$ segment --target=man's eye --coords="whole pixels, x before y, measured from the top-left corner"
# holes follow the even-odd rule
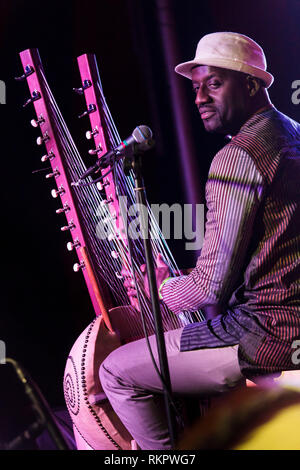
[[[193,91],[196,95],[199,89],[199,87],[195,87],[194,86]]]
[[[215,89],[221,86],[221,82],[217,81],[213,81],[208,83],[208,87],[211,88]]]

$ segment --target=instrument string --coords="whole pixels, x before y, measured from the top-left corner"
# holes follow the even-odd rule
[[[72,186],[72,193],[75,197],[82,220],[82,224],[93,260],[96,268],[96,278],[104,280],[109,285],[117,303],[121,305],[128,305],[128,295],[124,285],[124,279],[120,274],[124,265],[131,274],[135,273],[135,281],[141,308],[145,316],[148,332],[155,333],[150,303],[144,291],[144,277],[140,270],[140,266],[145,263],[142,239],[137,238],[134,243],[134,254],[130,257],[128,247],[128,238],[124,241],[124,234],[119,233],[116,229],[115,222],[106,203],[105,198],[94,184],[90,176],[88,180],[89,186]],[[76,181],[86,169],[85,165],[72,138],[48,84],[43,71],[41,71],[44,86],[50,103],[52,119],[59,137],[64,158],[64,167],[71,181]],[[149,205],[147,206],[149,217],[151,246],[155,257],[158,253],[162,254],[174,273],[179,270]],[[134,177],[132,171],[128,177],[123,172],[122,162],[118,162],[114,167],[114,178],[117,195],[126,195],[128,207],[135,205],[134,184]],[[101,109],[106,132],[109,137],[110,144],[114,149],[121,141],[104,96],[100,79],[97,84],[101,99]],[[165,329],[173,329],[181,326],[182,321],[168,310],[166,306],[162,305],[163,322]],[[132,327],[135,331],[139,331],[139,324],[134,319]],[[107,256],[107,252],[117,254],[118,256]]]

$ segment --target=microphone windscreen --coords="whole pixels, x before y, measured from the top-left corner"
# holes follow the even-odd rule
[[[152,132],[150,128],[148,126],[144,125],[139,125],[141,126],[136,127],[133,132],[132,134],[134,138],[137,143],[142,143],[147,140],[152,138]]]

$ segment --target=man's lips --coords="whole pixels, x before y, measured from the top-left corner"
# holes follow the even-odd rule
[[[199,113],[200,111],[201,118],[205,120],[208,119],[213,116],[214,113],[215,115],[215,111],[213,110],[200,110]]]

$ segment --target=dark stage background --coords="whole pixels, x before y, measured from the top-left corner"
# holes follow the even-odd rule
[[[121,137],[126,138],[138,124],[148,124],[153,131],[157,144],[155,150],[144,158],[144,172],[149,202],[162,203],[187,202],[172,111],[172,97],[164,57],[156,6],[162,2],[152,0],[75,0],[71,2],[54,0],[43,3],[39,1],[0,0],[1,79],[6,83],[6,104],[0,107],[1,129],[1,225],[2,240],[1,259],[2,283],[0,329],[0,339],[6,342],[7,355],[20,361],[29,371],[52,406],[64,406],[62,384],[65,361],[72,344],[80,333],[93,318],[93,313],[81,274],[74,273],[72,269],[76,257],[65,249],[68,236],[60,231],[62,219],[54,213],[59,203],[50,196],[52,184],[44,179],[44,173],[31,174],[33,170],[44,167],[39,160],[44,151],[34,143],[39,132],[30,126],[30,121],[34,115],[32,106],[22,110],[22,105],[28,95],[27,83],[16,83],[13,78],[22,74],[18,52],[33,47],[39,49],[48,81],[76,143],[85,159],[87,166],[93,162],[87,151],[90,147],[84,137],[88,122],[76,119],[84,107],[83,100],[72,92],[72,88],[80,85],[76,56],[86,52],[94,52],[98,60],[104,90]],[[169,4],[173,19],[172,25],[177,43],[176,63],[192,59],[199,38],[206,33],[224,30],[241,32],[257,40],[264,48],[268,61],[268,69],[276,78],[270,90],[270,95],[276,107],[298,121],[300,106],[292,103],[292,82],[300,79],[299,55],[300,33],[300,0],[262,0],[258,2],[222,1],[169,0]],[[199,198],[200,203],[210,159],[223,143],[222,138],[205,135],[194,105],[190,82],[178,76],[189,112],[187,124],[195,150],[200,187]],[[4,371],[8,366],[0,365],[1,393],[1,412],[7,426],[19,419],[20,389],[14,386],[13,378]],[[184,251],[184,242],[169,241],[180,267],[190,267],[194,261],[193,253]],[[0,440],[5,438],[1,430]]]

